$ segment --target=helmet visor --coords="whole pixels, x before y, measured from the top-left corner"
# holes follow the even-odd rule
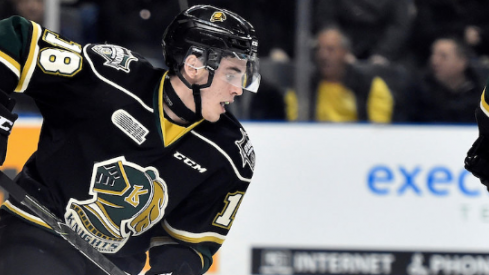
[[[234,86],[249,91],[256,93],[258,90],[260,83],[261,77],[259,73],[259,60],[257,57],[231,52],[223,51],[218,68],[215,72],[214,78],[221,79]]]
[[[231,51],[211,49],[207,50],[200,49],[196,47],[191,47],[186,56],[194,55],[202,62],[202,66],[194,67],[196,69],[206,69],[214,72],[214,79],[224,80],[226,82],[238,88],[257,93],[260,83],[261,77],[259,73],[259,59],[257,57]]]

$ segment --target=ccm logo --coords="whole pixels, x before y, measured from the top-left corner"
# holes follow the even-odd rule
[[[13,122],[4,117],[0,116],[0,129],[10,133],[11,130],[13,125]]]
[[[198,171],[200,172],[198,173],[203,173],[207,171],[207,170],[208,169],[204,168],[192,160],[188,158],[184,155],[180,153],[177,151],[174,155],[175,158],[179,160],[181,160],[186,164],[192,168]]]

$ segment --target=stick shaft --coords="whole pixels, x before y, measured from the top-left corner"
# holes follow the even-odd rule
[[[4,188],[13,198],[27,207],[54,230],[54,231],[78,250],[87,258],[100,268],[102,270],[109,275],[128,275],[121,270],[102,254],[83,239],[74,231],[60,219],[51,212],[51,211],[41,204],[34,198],[28,195],[27,192],[13,181],[0,170],[0,186]]]

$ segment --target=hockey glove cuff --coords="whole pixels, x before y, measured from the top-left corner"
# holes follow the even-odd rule
[[[11,98],[4,92],[0,89],[0,165],[3,165],[6,157],[7,149],[8,138],[12,129],[14,122],[17,120],[18,116],[17,114],[11,113],[15,105],[15,100]]]

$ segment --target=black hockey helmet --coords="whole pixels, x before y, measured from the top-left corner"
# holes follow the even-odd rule
[[[221,59],[225,57],[234,57],[242,60],[246,60],[246,70],[241,79],[239,84],[243,89],[256,92],[258,88],[260,80],[260,76],[258,70],[258,59],[257,55],[258,43],[253,26],[239,15],[227,10],[208,5],[196,5],[180,13],[175,18],[165,31],[163,37],[163,52],[166,64],[169,68],[171,72],[176,73],[185,84],[190,88],[190,84],[184,79],[180,71],[188,55],[194,54],[203,62],[203,68],[209,69],[209,78],[208,83],[199,87],[204,88],[210,86],[214,75],[214,71],[218,69]]]

